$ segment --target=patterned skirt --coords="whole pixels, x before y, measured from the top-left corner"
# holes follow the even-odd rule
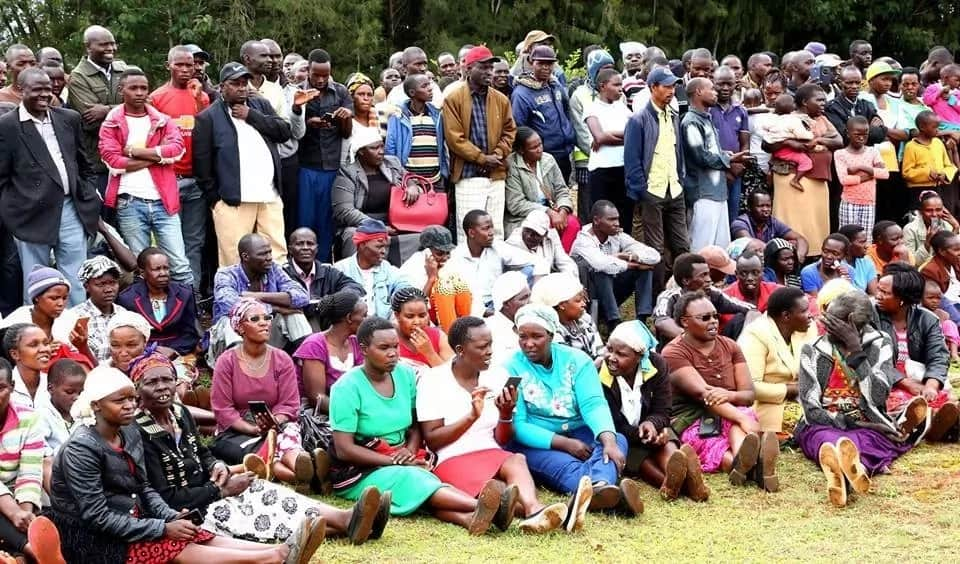
[[[207,510],[203,528],[214,533],[240,539],[263,543],[283,542],[297,529],[301,521],[308,515],[316,516],[320,515],[318,503],[287,488],[257,478],[243,494],[226,498],[211,504]]]
[[[188,545],[193,543],[202,544],[208,542],[216,536],[209,531],[201,530],[194,539],[187,541],[181,541],[165,538],[148,541],[142,541],[128,546],[127,564],[167,564],[175,559]]]

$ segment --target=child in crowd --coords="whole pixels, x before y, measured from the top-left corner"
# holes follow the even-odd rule
[[[873,146],[866,146],[869,130],[869,123],[864,116],[855,116],[848,119],[847,126],[849,145],[845,148],[838,150],[834,153],[834,161],[839,181],[843,187],[839,209],[839,225],[857,225],[862,227],[868,232],[868,244],[875,221],[876,205],[876,179],[889,179],[889,173],[877,149]]]
[[[942,293],[940,289],[939,285],[936,281],[927,279],[925,285],[922,301],[922,306],[936,315],[939,319],[941,324],[941,328],[945,338],[947,347],[950,353],[950,358],[952,363],[960,362],[960,353],[958,353],[958,345],[960,345],[960,332],[956,323],[950,319],[949,314],[941,308]]]
[[[83,388],[86,377],[86,371],[83,365],[70,359],[62,359],[50,366],[48,375],[47,388],[50,395],[50,401],[41,405],[37,409],[44,432],[44,442],[46,446],[44,453],[43,482],[44,490],[49,492],[51,471],[54,457],[64,442],[69,438],[74,419],[69,412]]]
[[[747,109],[748,114],[763,113],[769,112],[769,109],[764,106],[762,94],[759,89],[753,88],[746,90],[743,95],[742,102],[743,107]]]
[[[761,133],[764,141],[769,144],[779,143],[790,140],[808,143],[813,141],[814,136],[808,117],[795,113],[795,104],[793,96],[784,93],[776,99],[774,106],[774,112],[778,117],[764,122]],[[782,147],[772,154],[775,158],[793,163],[796,167],[797,171],[790,183],[793,188],[803,191],[801,181],[804,177],[813,167],[812,160],[805,152],[786,147]]]
[[[958,170],[949,156],[945,144],[937,137],[941,119],[931,111],[921,111],[916,118],[917,135],[905,145],[901,169],[903,177],[909,188],[921,190],[931,189],[940,194],[945,208],[954,214],[956,209],[957,197],[956,189],[947,189],[955,179]],[[918,198],[911,198],[916,203]]]

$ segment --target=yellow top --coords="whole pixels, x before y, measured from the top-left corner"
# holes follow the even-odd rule
[[[651,102],[651,107],[657,111],[659,126],[659,132],[648,176],[648,192],[661,199],[672,199],[682,192],[677,171],[676,146],[677,140],[676,133],[672,120],[665,109],[661,109]]]
[[[950,160],[943,142],[937,138],[933,138],[929,144],[924,144],[915,138],[907,143],[904,152],[902,163],[902,176],[909,187],[934,186],[935,182],[930,179],[930,172],[943,172],[951,182],[959,170]]]

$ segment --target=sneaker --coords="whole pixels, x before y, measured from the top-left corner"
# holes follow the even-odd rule
[[[500,506],[501,493],[501,489],[495,480],[488,480],[477,497],[477,505],[472,517],[468,525],[468,530],[471,535],[482,535],[488,530]]]
[[[701,462],[698,456],[694,450],[690,445],[684,444],[678,449],[685,455],[687,462],[687,470],[686,479],[684,483],[684,489],[688,497],[695,502],[704,502],[709,499],[710,491],[709,487],[704,482],[701,466]]]
[[[357,545],[363,544],[369,537],[380,507],[381,495],[378,489],[374,486],[370,486],[365,488],[353,506],[351,518],[348,524],[346,532],[347,536],[352,544]]]
[[[390,510],[392,502],[392,494],[389,490],[381,494],[379,506],[374,519],[368,540],[376,540],[381,538],[390,517]]]
[[[249,453],[243,456],[243,465],[245,470],[254,473],[258,479],[266,480],[267,476],[267,464],[260,456],[254,453]]]
[[[322,543],[325,539],[326,532],[325,519],[321,516],[317,516],[313,518],[310,528],[305,528],[299,555],[296,564],[309,564]]]
[[[850,484],[853,490],[861,494],[869,492],[871,481],[861,461],[859,450],[853,441],[846,437],[842,437],[838,441],[836,445],[839,457],[839,465],[842,472]]]
[[[776,472],[777,462],[779,454],[779,443],[776,432],[763,432],[760,441],[760,450],[755,470],[755,480],[758,486],[765,491],[773,493],[779,491],[779,479]]]
[[[35,554],[37,564],[67,564],[61,552],[61,543],[59,533],[54,523],[48,518],[44,516],[37,516],[30,524],[27,531],[27,540]]]
[[[520,521],[519,527],[522,532],[530,534],[541,534],[555,530],[561,527],[567,515],[568,509],[566,504],[562,503],[556,503],[542,509],[538,512]]]
[[[928,409],[926,400],[922,396],[918,396],[911,399],[904,410],[903,419],[901,423],[900,431],[904,437],[908,437],[926,420]]]
[[[512,484],[504,487],[501,493],[500,504],[497,512],[493,520],[493,524],[502,531],[507,531],[515,516],[515,511],[519,496],[519,490],[517,484]]]
[[[619,487],[620,493],[620,500],[616,509],[629,516],[636,516],[644,513],[644,504],[640,495],[640,488],[637,482],[629,478],[625,478],[620,481]]]
[[[943,441],[949,431],[955,427],[960,419],[960,407],[955,403],[946,403],[934,414],[931,424],[925,436],[926,440],[933,442]]]
[[[586,513],[590,505],[593,493],[593,488],[589,476],[582,476],[578,484],[577,489],[568,504],[567,514],[562,527],[568,532],[578,532],[584,527]]]
[[[745,437],[739,450],[734,458],[732,467],[729,476],[730,484],[737,486],[742,486],[746,483],[749,472],[753,469],[757,462],[760,448],[760,438],[754,433],[748,433]]]
[[[827,481],[828,493],[828,497],[831,503],[837,507],[845,507],[847,503],[847,492],[842,471],[839,462],[840,457],[836,446],[831,443],[825,443],[820,446],[818,457],[821,468]]]
[[[682,488],[687,477],[688,469],[687,460],[685,454],[680,450],[675,450],[668,459],[663,483],[660,488],[660,494],[662,498],[667,501],[675,500],[679,495]]]
[[[621,491],[619,487],[603,482],[598,482],[592,485],[592,495],[588,510],[594,511],[598,511],[614,509],[620,503],[621,497]]]

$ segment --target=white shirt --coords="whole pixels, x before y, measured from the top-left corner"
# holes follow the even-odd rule
[[[952,267],[948,269],[949,283],[948,288],[944,295],[952,301],[956,302],[960,301],[960,281],[957,276],[956,270]]]
[[[21,122],[25,122],[29,121],[33,122],[38,132],[43,140],[60,177],[64,194],[69,194],[69,180],[63,156],[55,132],[53,124],[48,113],[40,120],[28,112],[22,104],[19,107],[19,118]]]
[[[507,239],[506,243],[520,249],[529,251],[551,267],[551,272],[562,272],[570,274],[579,280],[579,270],[576,264],[565,251],[557,231],[552,228],[548,230],[541,244],[535,249],[528,249],[522,238],[522,228],[516,228]]]
[[[266,143],[261,134],[244,120],[231,117],[237,132],[240,168],[241,202],[246,203],[255,203],[274,202],[278,197],[274,184],[274,170],[272,156]]]
[[[507,269],[517,269],[529,266],[533,267],[533,276],[547,275],[550,271],[550,265],[530,252],[507,244],[502,240],[495,240],[491,247],[484,248],[479,257],[472,257],[466,242],[460,244],[453,250],[445,268],[449,268],[470,284],[473,300],[472,315],[482,316],[488,304],[492,305],[492,289],[494,281]]]
[[[635,378],[634,386],[630,387],[624,378],[618,376],[615,379],[620,390],[621,394],[622,405],[621,412],[631,427],[635,427],[639,424],[642,414],[642,389],[643,381],[642,376],[638,374]]]
[[[441,420],[444,425],[452,424],[472,411],[471,394],[458,383],[452,372],[450,360],[442,365],[424,371],[418,382],[417,391],[417,414],[419,422]],[[483,410],[479,418],[458,438],[448,445],[437,450],[438,464],[454,457],[482,450],[502,448],[495,440],[494,432],[499,420],[499,410],[494,403],[494,399],[501,391],[508,378],[507,372],[503,368],[492,367],[488,370],[480,373],[478,380],[478,386],[489,388],[491,397],[485,401]]]
[[[367,269],[359,269],[362,276],[362,283],[365,293],[365,301],[368,308],[368,312],[375,312],[374,280],[376,271],[379,267],[374,267]]]
[[[631,115],[630,111],[622,99],[609,103],[598,97],[593,103],[588,105],[584,112],[584,121],[592,117],[597,118],[601,129],[606,132],[623,132]],[[615,168],[624,166],[624,145],[601,145],[598,150],[592,150],[589,157],[588,170],[592,171],[599,168]]]
[[[47,387],[47,374],[43,372],[40,373],[38,385],[34,397],[31,398],[29,391],[19,372],[18,368],[14,367],[12,374],[14,383],[14,387],[10,400],[18,405],[25,406],[35,409],[40,406],[50,404],[51,400]]]
[[[498,310],[493,315],[484,319],[487,326],[491,330],[493,355],[491,361],[491,367],[499,367],[503,366],[505,362],[509,360],[519,348],[519,343],[517,334],[514,328],[514,323]]]
[[[70,345],[70,335],[74,328],[80,316],[73,308],[63,310],[60,316],[54,319],[51,331],[53,340]],[[32,305],[25,305],[16,309],[8,316],[0,321],[0,329],[4,329],[16,324],[25,323],[30,324],[34,324],[32,316]]]
[[[404,102],[410,99],[404,91],[402,82],[392,89],[391,89],[387,97],[386,102],[398,107]],[[443,105],[444,93],[439,87],[436,82],[431,81],[431,90],[433,95],[430,104],[438,109],[442,109]]]
[[[767,127],[767,122],[775,120],[780,117],[771,112],[750,114],[748,122],[750,133],[750,153],[755,156],[758,167],[764,172],[768,172],[771,155],[763,151],[762,147],[763,139],[763,133]]]
[[[421,289],[425,286],[428,278],[425,268],[426,254],[432,252],[428,249],[424,249],[414,253],[401,265],[400,270],[401,274],[408,280],[413,287]]]
[[[160,196],[157,190],[149,169],[145,168],[134,172],[124,172],[120,177],[119,194],[125,194],[145,200],[160,200]],[[139,117],[134,117],[127,115],[125,119],[128,127],[127,145],[137,148],[145,148],[147,139],[150,129],[150,117],[146,115]]]

